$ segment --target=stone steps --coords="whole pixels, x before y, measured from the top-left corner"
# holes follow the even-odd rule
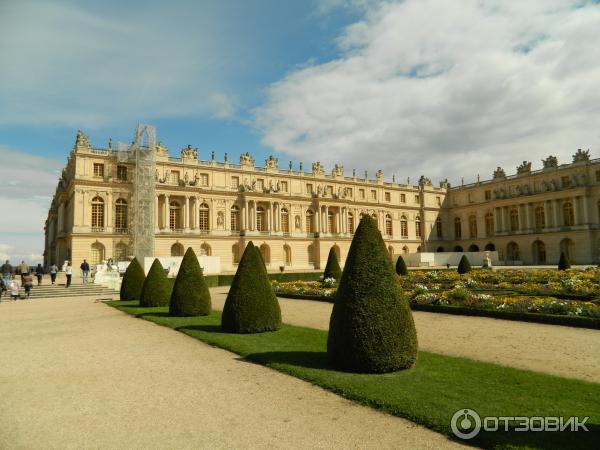
[[[95,285],[91,283],[87,284],[73,284],[67,289],[63,283],[53,285],[49,284],[38,286],[34,282],[34,285],[30,292],[30,299],[43,298],[59,298],[85,296],[103,296],[110,297],[118,295],[118,291],[99,285]],[[20,293],[21,298],[25,298],[25,291],[21,286]],[[11,297],[5,293],[2,298],[2,300],[6,300]]]

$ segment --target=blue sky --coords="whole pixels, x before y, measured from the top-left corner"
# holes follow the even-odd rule
[[[498,165],[511,174],[522,160],[533,161],[534,169],[541,166],[540,159],[553,154],[564,164],[578,148],[590,149],[593,157],[600,157],[600,48],[596,35],[600,25],[600,6],[597,1],[569,0],[487,1],[471,0],[327,0],[283,1],[269,0],[140,1],[8,0],[0,4],[0,210],[0,258],[37,260],[42,251],[42,226],[56,182],[78,128],[88,134],[94,146],[105,146],[108,140],[129,142],[138,121],[156,125],[158,137],[174,155],[191,143],[205,159],[213,149],[220,160],[227,151],[232,161],[248,150],[260,161],[272,153],[286,161],[321,162],[328,168],[340,162],[348,172],[383,169],[386,179],[416,180],[422,173],[436,181],[447,177],[453,183],[488,178]]]

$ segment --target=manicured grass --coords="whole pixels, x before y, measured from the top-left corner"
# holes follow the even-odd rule
[[[356,374],[337,371],[331,368],[326,353],[327,331],[286,325],[276,332],[253,334],[236,334],[222,333],[220,325],[220,313],[215,312],[203,317],[168,317],[167,308],[141,308],[134,302],[108,302],[113,306],[129,314],[175,329],[207,343],[233,352],[253,361],[308,381],[354,401],[406,418],[452,437],[450,419],[457,410],[467,408],[477,411],[480,416],[568,416],[590,417],[586,424],[590,432],[567,432],[482,432],[475,438],[465,443],[487,448],[498,447],[562,448],[595,448],[600,436],[600,384],[568,379],[471,360],[421,352],[414,369],[388,374]]]

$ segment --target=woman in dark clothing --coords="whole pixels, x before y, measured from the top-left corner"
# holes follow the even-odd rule
[[[38,264],[35,271],[37,279],[37,282],[38,286],[42,284],[42,281],[44,270],[41,264],[38,263]]]

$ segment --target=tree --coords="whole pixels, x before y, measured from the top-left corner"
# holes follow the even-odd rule
[[[152,307],[165,306],[169,304],[171,292],[171,286],[164,269],[158,258],[156,258],[153,263],[144,282],[140,299],[140,306]]]
[[[366,373],[384,373],[409,368],[414,365],[417,357],[417,339],[415,326],[408,301],[404,298],[383,240],[374,220],[366,214],[361,220],[353,238],[340,283],[337,291],[331,316],[327,347],[328,354],[335,367],[348,371]]]
[[[337,255],[333,247],[331,247],[329,252],[328,257],[327,263],[324,272],[324,276],[323,274],[324,279],[330,278],[334,278],[338,283],[340,280],[342,275],[342,271],[338,262]]]
[[[145,273],[137,259],[135,257],[128,266],[123,277],[120,290],[120,300],[125,301],[140,300],[143,286],[145,279]]]
[[[469,261],[466,255],[462,255],[461,259],[458,266],[457,271],[460,275],[467,273],[471,271],[471,266]]]
[[[250,241],[245,249],[232,283],[224,305],[221,324],[223,331],[234,333],[257,333],[278,330],[281,326],[281,313],[278,301],[269,282],[267,272],[257,248]]]
[[[169,315],[174,316],[197,316],[208,315],[211,311],[211,296],[196,255],[190,246],[186,252],[181,263],[172,291],[169,304]]]
[[[400,254],[397,259],[395,269],[397,274],[403,276],[408,275],[408,270],[404,260],[402,256]]]
[[[564,252],[561,252],[558,267],[559,270],[563,270],[563,271],[567,270],[571,268],[571,264],[569,260],[569,259]]]

